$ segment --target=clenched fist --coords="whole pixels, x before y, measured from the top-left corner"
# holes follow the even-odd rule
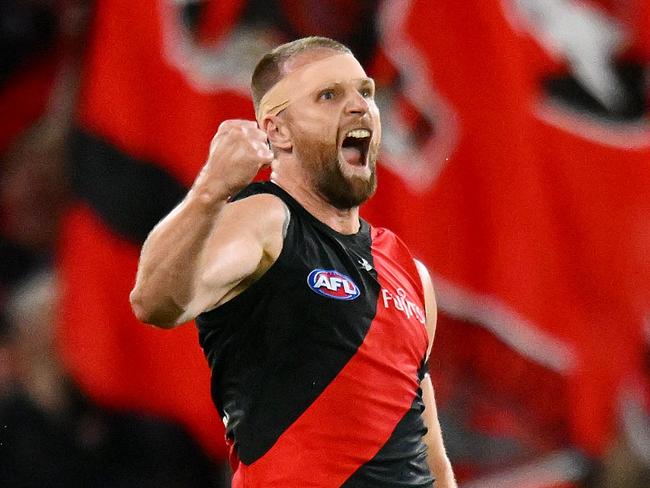
[[[256,122],[247,120],[227,120],[221,123],[211,142],[207,161],[198,176],[193,187],[201,194],[211,198],[224,199],[238,192],[250,183],[262,167],[269,166],[273,159],[273,154],[268,146],[266,133],[259,129]]]

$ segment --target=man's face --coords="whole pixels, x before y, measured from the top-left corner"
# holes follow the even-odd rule
[[[329,71],[322,75],[322,80],[317,79],[308,93],[291,103],[285,114],[291,132],[294,155],[307,167],[312,188],[332,205],[341,209],[348,209],[359,205],[371,197],[376,188],[376,164],[381,136],[380,115],[374,100],[374,82],[368,78],[360,64],[350,55],[341,58],[341,66],[333,73]],[[304,60],[298,59],[298,67],[311,61],[322,59],[312,55]]]

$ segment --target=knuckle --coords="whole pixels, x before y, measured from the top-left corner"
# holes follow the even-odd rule
[[[238,140],[238,139],[242,139],[245,135],[245,131],[242,127],[238,126],[234,126],[229,130],[228,135],[229,137]]]
[[[219,126],[218,131],[227,130],[231,129],[235,122],[234,120],[230,119],[229,120],[225,120],[221,122]]]

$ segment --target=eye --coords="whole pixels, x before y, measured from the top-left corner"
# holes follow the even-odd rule
[[[374,90],[371,88],[363,88],[360,90],[360,94],[365,98],[373,98],[374,94]]]
[[[328,89],[321,91],[318,96],[319,101],[320,100],[333,100],[335,97],[335,91],[332,89]]]

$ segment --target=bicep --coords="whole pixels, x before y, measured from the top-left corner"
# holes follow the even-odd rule
[[[262,260],[264,253],[264,244],[259,236],[247,229],[233,232],[223,228],[219,230],[219,237],[209,242],[201,261],[202,268],[197,285],[197,293],[210,294],[213,298],[206,297],[207,301],[213,301],[215,297],[220,297],[251,275],[255,274]]]
[[[429,430],[431,432],[435,431],[438,421],[434,390],[429,374],[427,372],[421,382],[422,398],[425,408],[423,412],[423,418],[425,425]]]
[[[436,329],[437,319],[437,304],[433,284],[429,272],[424,264],[417,260],[415,260],[416,267],[418,271],[423,288],[425,303],[426,325],[429,338],[429,343],[427,353],[427,357],[428,359],[432,347]]]
[[[192,300],[185,315],[192,317],[221,304],[222,300],[235,288],[260,272],[265,262],[276,259],[282,247],[282,231],[287,214],[283,203],[274,197],[267,195],[259,195],[242,201],[229,204],[219,217],[199,259],[199,267]]]

